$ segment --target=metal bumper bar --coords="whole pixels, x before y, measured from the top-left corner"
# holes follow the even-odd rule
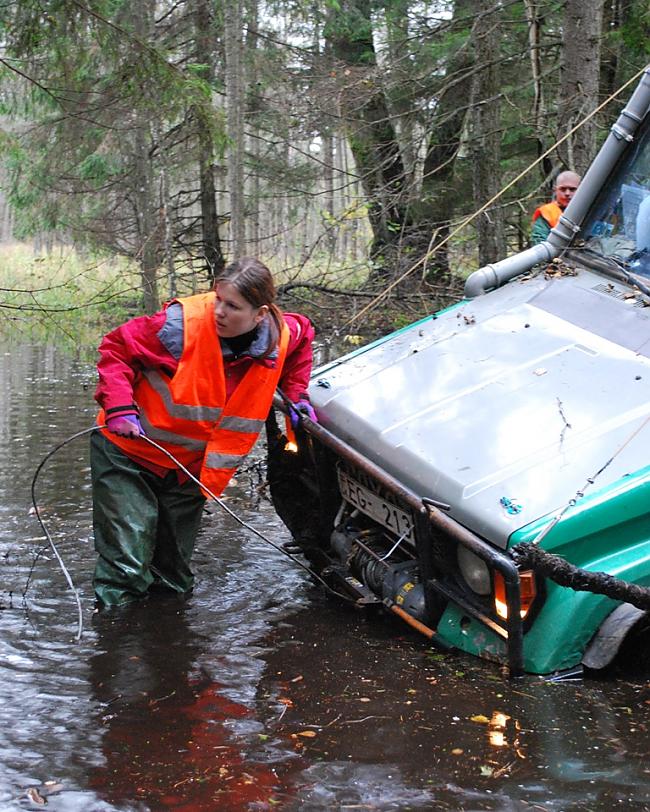
[[[430,585],[449,600],[453,600],[469,615],[490,628],[506,640],[509,671],[512,677],[523,674],[523,626],[520,612],[521,606],[520,580],[518,570],[512,559],[477,536],[445,513],[430,500],[422,498],[398,481],[385,470],[362,455],[349,445],[322,426],[304,417],[301,422],[304,430],[315,439],[349,462],[396,495],[413,509],[419,518],[418,524],[422,527],[422,519],[432,528],[467,548],[503,577],[509,610],[507,619],[503,625],[491,618],[458,595],[433,580]],[[275,404],[280,410],[285,411],[282,401],[276,397]]]

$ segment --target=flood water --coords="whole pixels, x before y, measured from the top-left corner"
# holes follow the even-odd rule
[[[65,445],[45,463],[34,486],[39,510],[79,593],[84,621],[80,640],[75,599],[33,513],[30,488],[38,464],[57,444],[94,423],[94,369],[50,349],[21,346],[0,350],[0,444],[3,461],[0,484],[0,811],[44,808],[68,812],[262,810],[650,810],[650,684],[646,675],[613,673],[604,678],[555,684],[532,676],[510,682],[497,666],[458,654],[437,651],[395,618],[362,615],[325,597],[304,572],[215,507],[205,518],[195,557],[196,589],[187,601],[160,597],[128,610],[95,615],[91,584],[93,564],[87,435]],[[261,490],[261,467],[252,466],[227,493],[229,506],[278,545],[289,538]]]

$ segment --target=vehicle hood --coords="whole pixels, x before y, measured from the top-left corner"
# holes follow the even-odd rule
[[[309,391],[321,424],[418,494],[447,504],[452,517],[482,537],[503,548],[514,530],[563,507],[587,486],[596,491],[647,465],[650,442],[650,312],[626,285],[582,269],[572,276],[548,279],[542,275],[514,281],[486,295],[462,303],[315,370]]]

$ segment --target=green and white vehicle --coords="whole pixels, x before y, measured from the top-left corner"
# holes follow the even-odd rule
[[[361,603],[387,606],[442,644],[507,664],[512,673],[547,674],[607,666],[614,658],[624,638],[644,622],[650,602],[643,587],[650,587],[650,66],[580,185],[576,195],[545,242],[470,275],[462,302],[315,370],[309,391],[320,425],[304,419],[299,451],[292,465],[304,499],[297,511],[276,490],[274,497],[297,542],[321,575]],[[525,562],[527,546],[546,557],[546,569]],[[566,563],[565,584],[551,573]]]

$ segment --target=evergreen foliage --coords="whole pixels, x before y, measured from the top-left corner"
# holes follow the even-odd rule
[[[13,236],[22,239],[48,234],[57,241],[126,257],[138,263],[145,310],[154,309],[181,285],[186,267],[193,285],[201,287],[232,257],[233,234],[244,235],[246,252],[264,257],[296,293],[301,283],[340,290],[353,279],[366,290],[377,289],[413,268],[400,290],[438,283],[527,244],[532,209],[549,195],[553,176],[573,162],[587,162],[616,111],[607,108],[594,126],[555,151],[449,243],[450,233],[644,64],[650,52],[650,14],[645,0],[605,0],[597,34],[600,58],[594,66],[574,65],[576,45],[567,35],[595,17],[593,2],[544,0],[326,0],[304,4],[288,0],[249,1],[241,5],[241,60],[229,51],[236,77],[228,73],[223,6],[210,0],[155,2],[151,0],[25,0],[0,7],[2,92],[0,149],[2,188],[13,217]],[[226,88],[237,87],[242,116],[227,119]]]

